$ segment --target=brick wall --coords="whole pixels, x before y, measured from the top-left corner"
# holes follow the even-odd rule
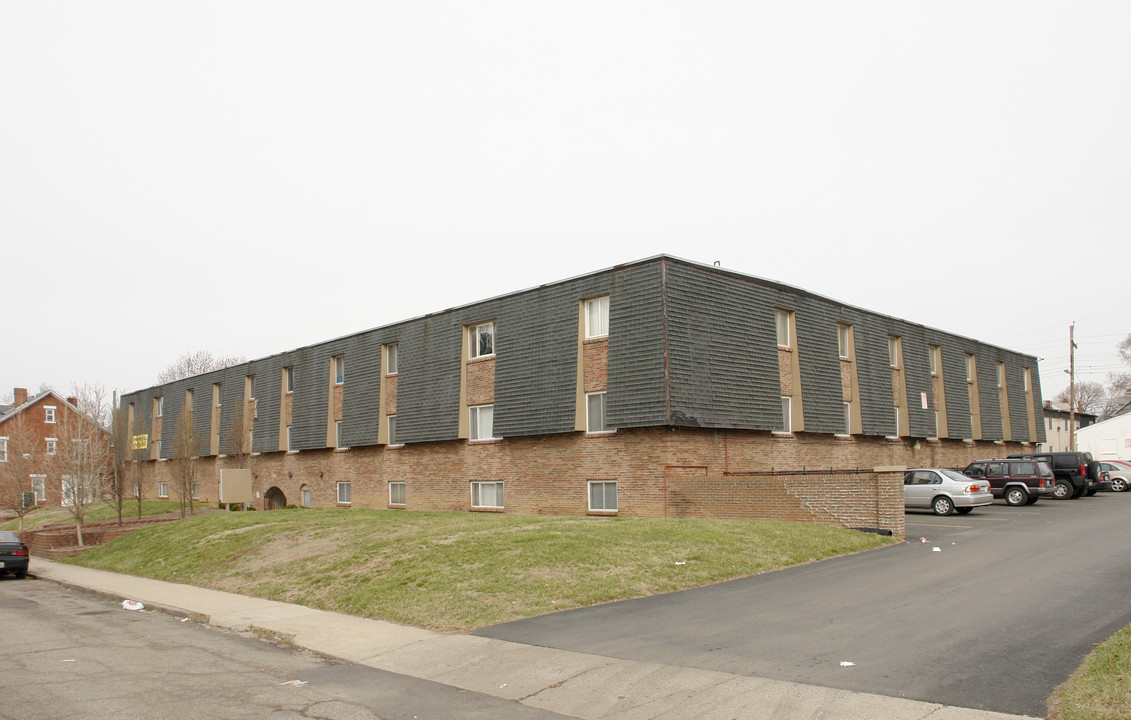
[[[467,362],[467,398],[466,402],[468,406],[490,404],[494,402],[495,372],[495,359],[493,357],[482,359],[472,359]]]
[[[588,393],[605,391],[607,387],[608,337],[585,340],[583,344],[583,392]]]

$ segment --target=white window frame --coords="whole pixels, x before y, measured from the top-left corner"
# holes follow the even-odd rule
[[[166,499],[169,497],[168,486],[168,481],[159,481],[156,483],[157,487],[157,497]]]
[[[997,366],[998,370],[997,375],[997,388],[1002,388],[1005,386],[1006,378],[1006,374],[1005,363],[999,362]]]
[[[1030,392],[1031,388],[1031,373],[1029,368],[1022,368],[1023,385],[1023,389],[1026,393]]]
[[[300,490],[300,498],[301,506],[307,508],[311,507],[311,489],[307,486],[303,486]]]
[[[163,416],[163,411],[164,397],[159,395],[156,399],[156,406],[155,417],[159,418]]]
[[[896,336],[888,336],[889,346],[889,364],[891,368],[898,369],[900,366],[901,359],[900,346],[900,338]]]
[[[493,429],[493,404],[482,405],[469,407],[469,440],[474,441],[496,439]],[[484,435],[483,431],[483,416],[485,411],[489,413],[488,422],[489,426],[487,429],[489,434]]]
[[[294,386],[294,370],[293,366],[288,366],[283,368],[284,374],[285,390],[286,394],[293,394]]]
[[[399,446],[404,444],[402,443],[398,443],[396,439],[396,414],[386,416],[388,424],[388,446]]]
[[[894,411],[895,425],[895,433],[890,437],[901,437],[900,432],[900,406],[893,406]]]
[[[0,462],[8,462],[8,444],[9,438],[6,436],[0,436]]]
[[[55,456],[57,453],[57,438],[49,437],[45,438],[46,448],[46,455],[51,456]]]
[[[609,295],[599,297],[589,299],[585,301],[586,315],[586,339],[608,337],[609,303]]]
[[[160,459],[162,458],[162,439],[158,438],[155,443],[157,458]]]
[[[389,505],[406,506],[407,488],[405,481],[390,481],[388,485],[389,487]],[[394,488],[399,489],[400,500],[394,499]]]
[[[791,348],[790,325],[789,321],[790,311],[779,308],[775,308],[775,327],[777,346],[780,348]]]
[[[192,499],[197,500],[200,496],[199,492],[200,486],[200,482],[193,482],[190,486],[190,494]]]
[[[608,424],[607,417],[606,391],[586,393],[586,431],[591,434],[612,433],[617,430]],[[600,423],[595,423],[593,417],[593,402],[599,404]]]
[[[976,362],[974,354],[966,354],[966,379],[968,383],[975,383],[976,367]]]
[[[928,345],[929,371],[930,376],[937,377],[939,368],[938,368],[941,352],[940,346]]]
[[[32,474],[30,477],[32,490],[35,498],[35,503],[46,502],[46,480],[47,476],[44,474]]]
[[[789,396],[781,396],[781,422],[784,427],[778,429],[774,432],[788,434],[792,433],[792,398]]]
[[[332,357],[332,365],[335,385],[344,385],[344,354],[340,354]]]
[[[342,442],[342,421],[338,420],[339,421],[335,421],[335,449],[345,449]]]
[[[348,505],[352,504],[352,490],[350,481],[338,481],[336,485],[337,487],[337,503],[340,505]]]
[[[503,481],[473,481],[471,484],[471,503],[473,508],[502,509],[505,507],[505,490]],[[476,503],[482,503],[484,499],[484,490],[486,486],[492,486],[493,488],[491,492],[493,496],[491,500],[496,501],[496,504],[489,505]]]
[[[286,448],[284,449],[288,452],[292,452],[291,433],[292,426],[288,425],[285,430]]]
[[[588,498],[588,510],[591,512],[617,512],[619,508],[617,480],[591,480],[587,482]],[[594,506],[594,494],[595,486],[600,486],[601,507]],[[609,505],[609,486],[612,486],[612,498],[611,508]]]
[[[56,422],[57,409],[56,406],[45,406],[45,423],[50,424],[55,424]]]
[[[386,375],[397,375],[399,372],[399,342],[386,344]]]
[[[489,322],[477,324],[469,327],[469,358],[474,359],[482,357],[493,357],[495,354],[495,324],[493,320]],[[480,352],[479,345],[479,340],[481,336],[490,337],[490,352]]]
[[[844,435],[851,435],[851,402],[843,402],[845,428],[844,429]]]
[[[848,334],[849,326],[844,324],[837,324],[838,346],[838,356],[843,359],[849,359],[849,332]]]

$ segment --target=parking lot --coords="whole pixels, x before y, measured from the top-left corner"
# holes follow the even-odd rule
[[[475,634],[624,658],[717,670],[1012,713],[1044,716],[1047,696],[1074,671],[1091,648],[1131,620],[1131,494],[1103,493],[1075,500],[1043,500],[1032,506],[1008,507],[1001,499],[968,515],[935,516],[928,511],[907,513],[907,542],[883,549],[678,593],[565,612],[487,628]]]

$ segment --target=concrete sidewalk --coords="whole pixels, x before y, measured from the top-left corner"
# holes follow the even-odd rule
[[[638,662],[464,635],[445,635],[425,630],[174,583],[152,580],[33,558],[32,575],[120,600],[129,599],[204,623],[238,631],[253,631],[334,658],[518,702],[531,707],[588,720],[619,718],[665,720],[755,718],[784,720],[1017,720],[1018,716],[691,668]]]

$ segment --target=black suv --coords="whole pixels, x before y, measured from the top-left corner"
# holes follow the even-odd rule
[[[1041,497],[1053,494],[1057,486],[1054,474],[1045,461],[1029,459],[996,459],[973,461],[960,472],[973,479],[983,479],[989,482],[993,496],[997,498],[1004,498],[1007,504],[1012,506],[1029,505],[1036,503]]]
[[[1052,495],[1059,499],[1078,498],[1085,494],[1091,496],[1101,489],[1102,479],[1099,463],[1094,460],[1089,452],[1064,452],[1032,453],[1026,454],[1010,455],[1009,458],[1043,460],[1049,465],[1055,476],[1057,484]]]

